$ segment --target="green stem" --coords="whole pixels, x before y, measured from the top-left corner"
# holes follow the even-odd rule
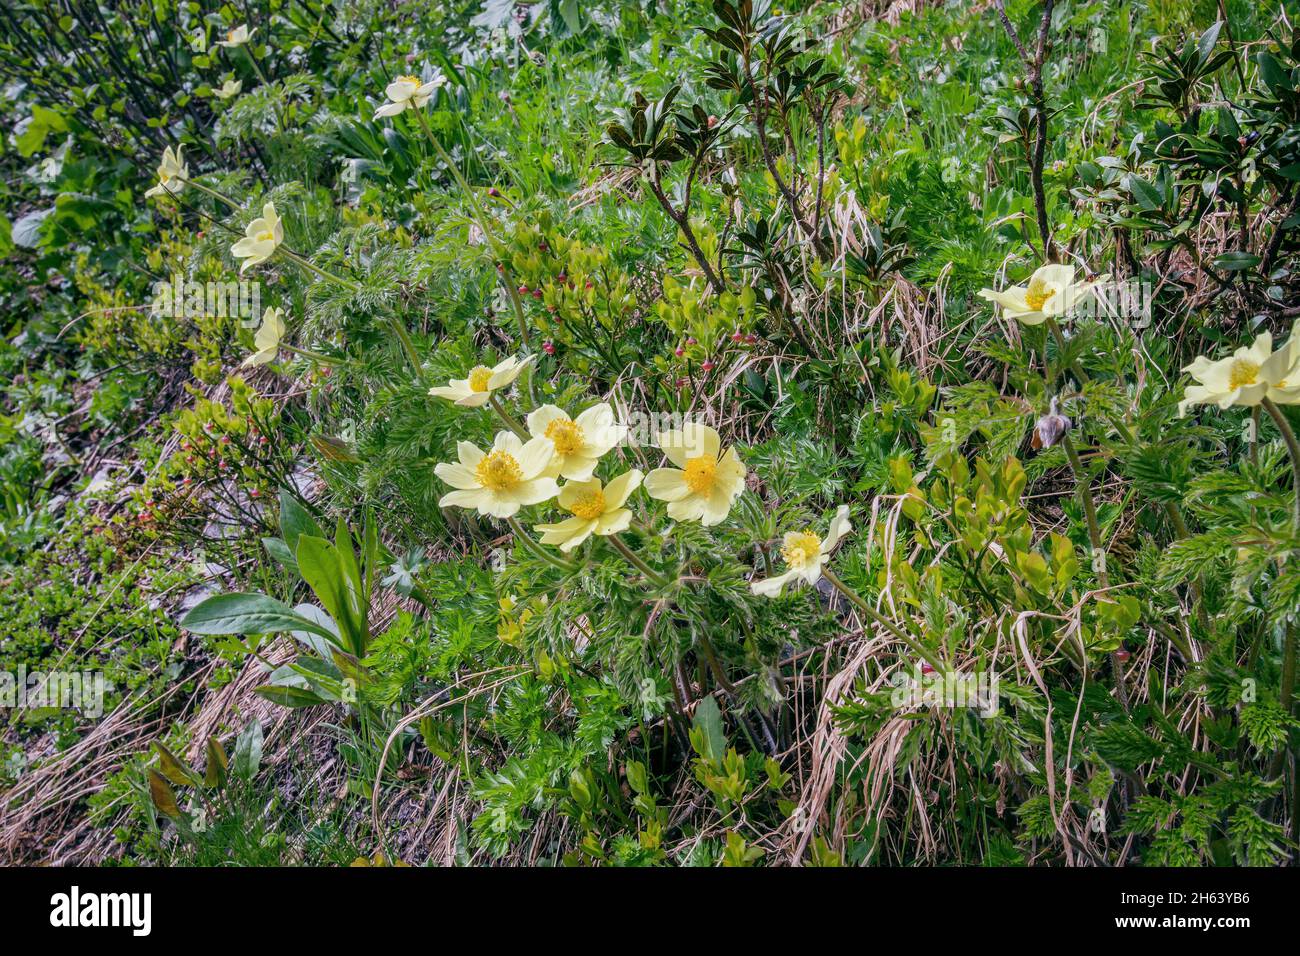
[[[654,570],[638,555],[633,551],[616,535],[608,535],[607,540],[625,559],[642,573],[653,584],[659,587],[666,586],[666,581],[663,576]]]
[[[237,211],[241,210],[239,204],[215,190],[205,186],[192,179],[188,179],[185,181],[199,191],[225,204],[233,210]]]
[[[330,366],[340,366],[344,363],[339,359],[310,350],[294,346],[281,342],[279,348],[317,363]]]
[[[1062,438],[1061,444],[1065,452],[1075,479],[1078,498],[1084,510],[1091,550],[1094,556],[1099,554],[1103,557],[1100,567],[1096,568],[1099,584],[1104,589],[1109,587],[1109,578],[1101,532],[1089,480],[1068,432]],[[1126,713],[1129,709],[1127,688],[1123,674],[1123,662],[1116,649],[1111,656],[1115,676],[1117,697]]]
[[[537,557],[566,573],[570,573],[577,570],[577,566],[550,553],[521,526],[516,518],[512,516],[506,519],[516,538],[527,550]]]
[[[1262,404],[1264,408],[1272,418],[1283,438],[1288,450],[1292,466],[1294,491],[1295,495],[1293,514],[1297,529],[1300,530],[1300,447],[1295,434],[1281,410],[1271,399],[1264,398]]]
[[[821,573],[832,585],[861,612],[886,630],[896,639],[903,643],[915,654],[928,663],[938,672],[947,669],[933,653],[904,632],[896,624],[885,617],[848,586],[827,567],[823,567]]]
[[[521,423],[506,410],[496,394],[490,394],[489,403],[493,409],[503,421],[522,441],[526,442],[530,440],[531,436]]]

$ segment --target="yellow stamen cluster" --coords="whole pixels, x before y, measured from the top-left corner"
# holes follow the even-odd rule
[[[596,490],[579,496],[567,509],[577,517],[586,520],[592,520],[600,517],[606,511],[606,501],[602,490]]]
[[[422,85],[419,77],[414,75],[402,75],[397,77],[396,82],[407,82],[418,86]]]
[[[810,532],[802,532],[782,547],[781,553],[787,565],[792,568],[802,568],[819,555],[821,546],[821,539]]]
[[[483,487],[496,491],[508,491],[518,486],[522,480],[522,469],[515,457],[506,451],[494,450],[482,458],[477,465],[475,471],[476,478]]]
[[[584,442],[583,429],[573,420],[557,418],[546,426],[545,437],[551,440],[558,455],[565,456],[574,455],[582,449]]]
[[[1234,389],[1242,386],[1255,384],[1261,366],[1250,360],[1242,358],[1235,358],[1229,369],[1229,388]]]
[[[470,387],[474,392],[482,392],[488,390],[488,384],[493,373],[492,369],[484,366],[476,366],[469,374],[468,379]]]
[[[710,456],[705,455],[687,460],[684,467],[684,482],[692,492],[699,494],[707,493],[712,487],[714,483],[717,469],[717,461]]]
[[[1037,280],[1032,280],[1028,288],[1025,297],[1025,303],[1032,310],[1036,311],[1041,310],[1045,303],[1056,294],[1056,289],[1046,288],[1045,283]]]

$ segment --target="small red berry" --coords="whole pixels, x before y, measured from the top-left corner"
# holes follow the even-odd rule
[[[535,290],[533,290],[532,294],[535,299],[541,299],[543,296],[543,292],[540,288]]]
[[[249,493],[251,498],[255,499],[260,497],[261,491],[257,488],[252,488]]]
[[[756,344],[758,340],[757,336],[753,333],[750,333],[745,336],[745,343],[751,345]]]
[[[529,294],[529,288],[525,285],[521,284],[517,290],[520,295],[525,295]]]
[[[544,252],[549,250],[548,244],[544,241],[539,241],[538,246],[538,250]]]
[[[921,666],[921,674],[927,674],[934,673],[935,671],[934,667],[927,662],[923,662]]]
[[[679,358],[683,357],[685,354],[685,350],[682,346],[678,346],[675,350],[674,354]]]
[[[738,344],[744,341],[744,336],[741,332],[737,331],[732,334],[731,338],[732,342]]]
[[[589,290],[594,288],[593,284],[591,281],[587,281],[585,285],[585,288]]]
[[[708,372],[712,371],[714,367],[714,363],[710,360],[706,360],[701,364],[701,368],[703,372]]]
[[[542,348],[545,353],[549,355],[554,355],[556,351],[554,344],[548,340],[543,343]]]
[[[1121,663],[1125,663],[1131,658],[1131,654],[1127,649],[1121,648],[1115,652],[1116,659]]]
[[[488,195],[491,197],[496,198],[500,197],[501,193],[494,187],[490,187],[488,190]]]
[[[686,341],[686,346],[693,346],[697,344],[697,340],[693,337],[689,337]]]

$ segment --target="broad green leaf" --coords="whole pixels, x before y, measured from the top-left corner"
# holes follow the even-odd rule
[[[288,631],[305,631],[329,638],[331,634],[317,623],[296,613],[284,604],[266,595],[240,592],[213,596],[191,609],[180,622],[181,627],[198,634],[267,634]]]
[[[697,705],[692,724],[700,731],[708,759],[717,762],[722,760],[726,749],[726,741],[721,712],[713,696],[709,695],[703,698]]]

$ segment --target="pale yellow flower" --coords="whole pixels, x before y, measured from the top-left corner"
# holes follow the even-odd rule
[[[264,205],[262,217],[255,219],[246,226],[246,236],[231,246],[232,256],[245,259],[240,269],[241,274],[254,265],[262,263],[268,259],[283,240],[284,236],[282,223],[272,202]]]
[[[145,192],[145,197],[151,197],[166,194],[177,194],[183,190],[188,179],[188,165],[184,162],[182,154],[183,146],[178,145],[174,153],[171,147],[166,147],[157,170],[158,183]]]
[[[549,472],[552,476],[581,481],[590,478],[599,459],[621,441],[626,434],[627,427],[614,424],[614,415],[611,406],[604,402],[582,412],[576,420],[555,405],[544,405],[531,412],[527,419],[528,430],[534,438],[544,438],[553,445],[555,452]]]
[[[1104,276],[1093,282],[1074,283],[1075,268],[1070,265],[1049,264],[1041,267],[1034,272],[1026,286],[1013,286],[1001,292],[985,288],[978,294],[983,298],[1001,305],[1006,316],[1031,326],[1042,324],[1048,317],[1059,318],[1084,302],[1097,285],[1108,280],[1109,276]]]
[[[246,24],[244,24],[229,30],[224,40],[218,41],[218,45],[227,48],[235,48],[243,45],[250,40],[256,31],[256,27],[250,30]]]
[[[785,533],[781,550],[787,569],[783,574],[751,582],[751,589],[754,594],[772,597],[778,596],[786,584],[802,582],[814,586],[821,576],[823,567],[828,561],[830,555],[844,534],[851,530],[848,505],[840,505],[830,524],[824,540],[809,530]]]
[[[686,424],[682,430],[673,430],[658,435],[659,445],[674,466],[654,469],[645,479],[646,492],[653,498],[668,502],[668,515],[675,521],[699,520],[705,526],[716,525],[725,519],[735,498],[743,491],[746,471],[733,447],[721,453],[719,434],[710,427],[694,422]]]
[[[242,90],[242,81],[230,79],[225,81],[222,86],[214,90],[214,95],[223,100],[231,98],[239,94]]]
[[[490,368],[482,365],[473,368],[466,379],[452,379],[447,386],[436,386],[429,389],[430,395],[451,400],[458,405],[468,407],[480,407],[488,402],[493,392],[512,384],[535,357],[531,355],[521,361],[512,356]]]
[[[474,508],[481,514],[501,518],[511,517],[524,505],[538,504],[556,495],[559,490],[555,479],[544,475],[553,452],[549,443],[541,439],[532,439],[525,445],[513,432],[501,431],[497,435],[492,449],[487,454],[469,442],[459,442],[457,448],[459,463],[438,463],[434,474],[455,489],[442,497],[438,505]]]
[[[242,366],[254,366],[266,364],[275,359],[279,351],[280,343],[286,333],[286,327],[282,319],[283,309],[268,307],[264,312],[261,323],[254,336],[255,352],[243,361]]]
[[[446,76],[438,74],[429,83],[421,83],[420,78],[412,75],[399,76],[385,88],[385,92],[390,102],[376,111],[375,119],[394,116],[409,108],[415,109],[425,106],[435,91],[448,83]]]
[[[558,546],[561,551],[570,552],[593,534],[606,536],[625,530],[633,519],[631,511],[623,507],[628,497],[642,483],[643,474],[634,468],[603,485],[598,478],[569,482],[559,491],[558,504],[573,516],[560,522],[536,525],[535,529],[542,533],[541,543]]]
[[[1271,333],[1266,331],[1258,335],[1250,347],[1240,347],[1231,356],[1215,361],[1201,355],[1182,370],[1191,374],[1199,384],[1188,385],[1179,406],[1179,416],[1185,415],[1188,407],[1197,404],[1216,404],[1221,410],[1233,406],[1256,406],[1266,397],[1284,404],[1300,403],[1300,348],[1294,336],[1283,348],[1273,353]]]

